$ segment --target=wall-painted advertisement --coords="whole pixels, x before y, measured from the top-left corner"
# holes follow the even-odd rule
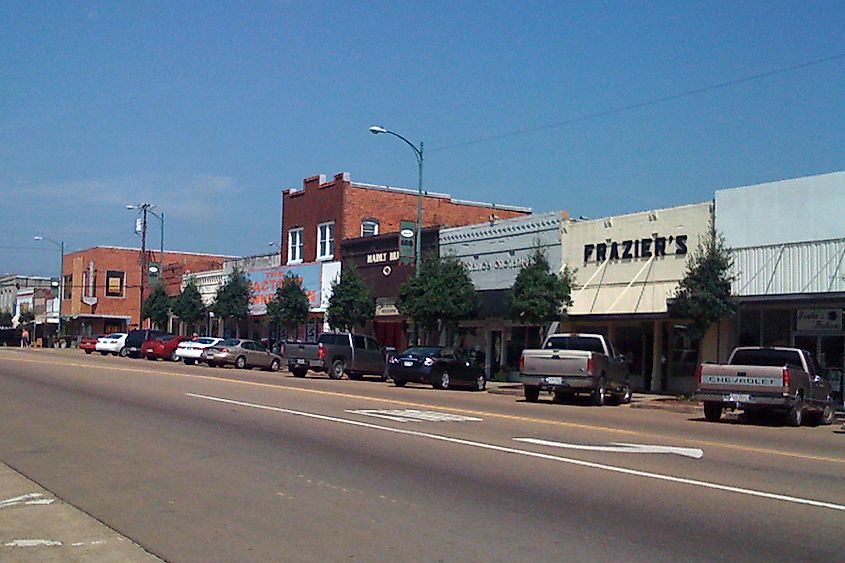
[[[281,286],[285,276],[290,275],[297,277],[306,293],[312,309],[320,307],[320,298],[322,278],[321,271],[321,263],[308,263],[310,264],[295,265],[266,269],[247,271],[252,286],[253,296],[250,308],[250,315],[265,315],[267,308],[267,303],[273,299],[277,288]]]

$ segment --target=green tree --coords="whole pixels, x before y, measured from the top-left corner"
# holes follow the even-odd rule
[[[361,327],[374,318],[375,312],[375,300],[370,290],[366,285],[354,265],[344,265],[339,279],[332,283],[332,295],[329,302],[326,314],[329,325],[335,330],[354,331],[354,327]]]
[[[511,316],[514,320],[533,325],[541,325],[547,322],[561,319],[565,314],[565,308],[572,304],[571,293],[573,278],[571,271],[567,268],[560,274],[551,272],[551,267],[543,250],[538,246],[520,270],[508,296],[508,305]]]
[[[733,264],[729,249],[725,245],[724,238],[716,232],[711,220],[710,228],[707,236],[702,240],[688,262],[685,277],[680,281],[672,306],[673,315],[691,320],[691,335],[694,339],[703,337],[712,323],[724,316],[735,313],[735,305],[731,298],[731,282],[735,279],[730,273]]]
[[[11,312],[7,311],[2,311],[0,314],[0,326],[8,327],[12,325],[12,318],[13,316]]]
[[[301,284],[301,278],[288,272],[282,281],[281,286],[277,288],[274,298],[267,305],[268,316],[278,325],[286,328],[287,332],[291,333],[306,322],[310,309],[310,303],[308,297]]]
[[[248,278],[243,272],[236,268],[229,276],[227,280],[217,293],[214,302],[209,309],[214,312],[216,316],[222,319],[234,319],[239,322],[235,333],[240,336],[240,321],[249,315],[249,307],[252,296],[252,289]]]
[[[144,301],[141,312],[142,319],[149,318],[158,328],[162,329],[165,327],[170,311],[170,299],[166,292],[163,283],[157,283],[152,292]]]
[[[469,318],[474,314],[477,308],[477,296],[466,267],[454,256],[439,257],[436,253],[431,253],[423,259],[419,276],[410,278],[400,286],[397,302],[397,307],[401,313],[410,317],[424,328],[425,332],[431,334],[435,329],[454,328],[458,321]]]
[[[194,326],[205,317],[207,311],[200,294],[193,279],[190,279],[181,293],[172,300],[171,308],[174,315],[178,316],[180,320],[189,325]]]

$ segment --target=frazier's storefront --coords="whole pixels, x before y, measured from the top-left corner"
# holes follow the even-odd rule
[[[666,301],[671,299],[686,271],[687,263],[702,237],[707,233],[712,215],[712,204],[707,202],[593,220],[569,220],[564,222],[561,235],[565,264],[574,271],[575,283],[572,292],[573,305],[568,309],[568,318],[562,325],[562,330],[600,333],[609,338],[618,352],[624,355],[628,363],[633,388],[681,393],[694,390],[694,372],[698,356],[699,343],[690,338],[684,320],[670,318]]]

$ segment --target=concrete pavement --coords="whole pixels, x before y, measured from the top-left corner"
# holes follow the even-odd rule
[[[77,561],[124,562],[150,562],[161,561],[127,538],[80,510],[56,497],[52,493],[0,462],[0,561],[43,562],[73,562]]]

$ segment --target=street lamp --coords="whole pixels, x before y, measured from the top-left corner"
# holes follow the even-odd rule
[[[421,140],[418,148],[403,136],[387,129],[383,127],[374,125],[369,128],[370,132],[375,135],[380,134],[388,134],[398,138],[405,142],[414,152],[418,162],[418,195],[417,216],[415,250],[415,276],[420,277],[421,259],[421,233],[423,198],[423,174],[424,152],[424,146]],[[415,344],[418,344],[418,325],[415,321],[414,326],[414,338]]]
[[[64,248],[64,241],[59,242],[46,237],[36,235],[32,238],[37,241],[47,241],[57,246],[60,250],[61,255],[59,275],[58,298],[59,303],[57,329],[57,337],[61,337],[62,329],[62,302],[64,297],[63,284],[64,279],[63,270]]]
[[[147,215],[151,214],[159,220],[160,224],[160,244],[159,267],[158,277],[163,276],[164,252],[164,231],[165,223],[164,212],[158,213],[152,211],[156,204],[144,203],[126,205],[126,209],[130,210],[137,209],[142,216],[142,224],[141,273],[140,288],[139,311],[139,328],[141,325],[141,311],[143,307],[145,284],[145,278],[147,274],[146,248]]]

